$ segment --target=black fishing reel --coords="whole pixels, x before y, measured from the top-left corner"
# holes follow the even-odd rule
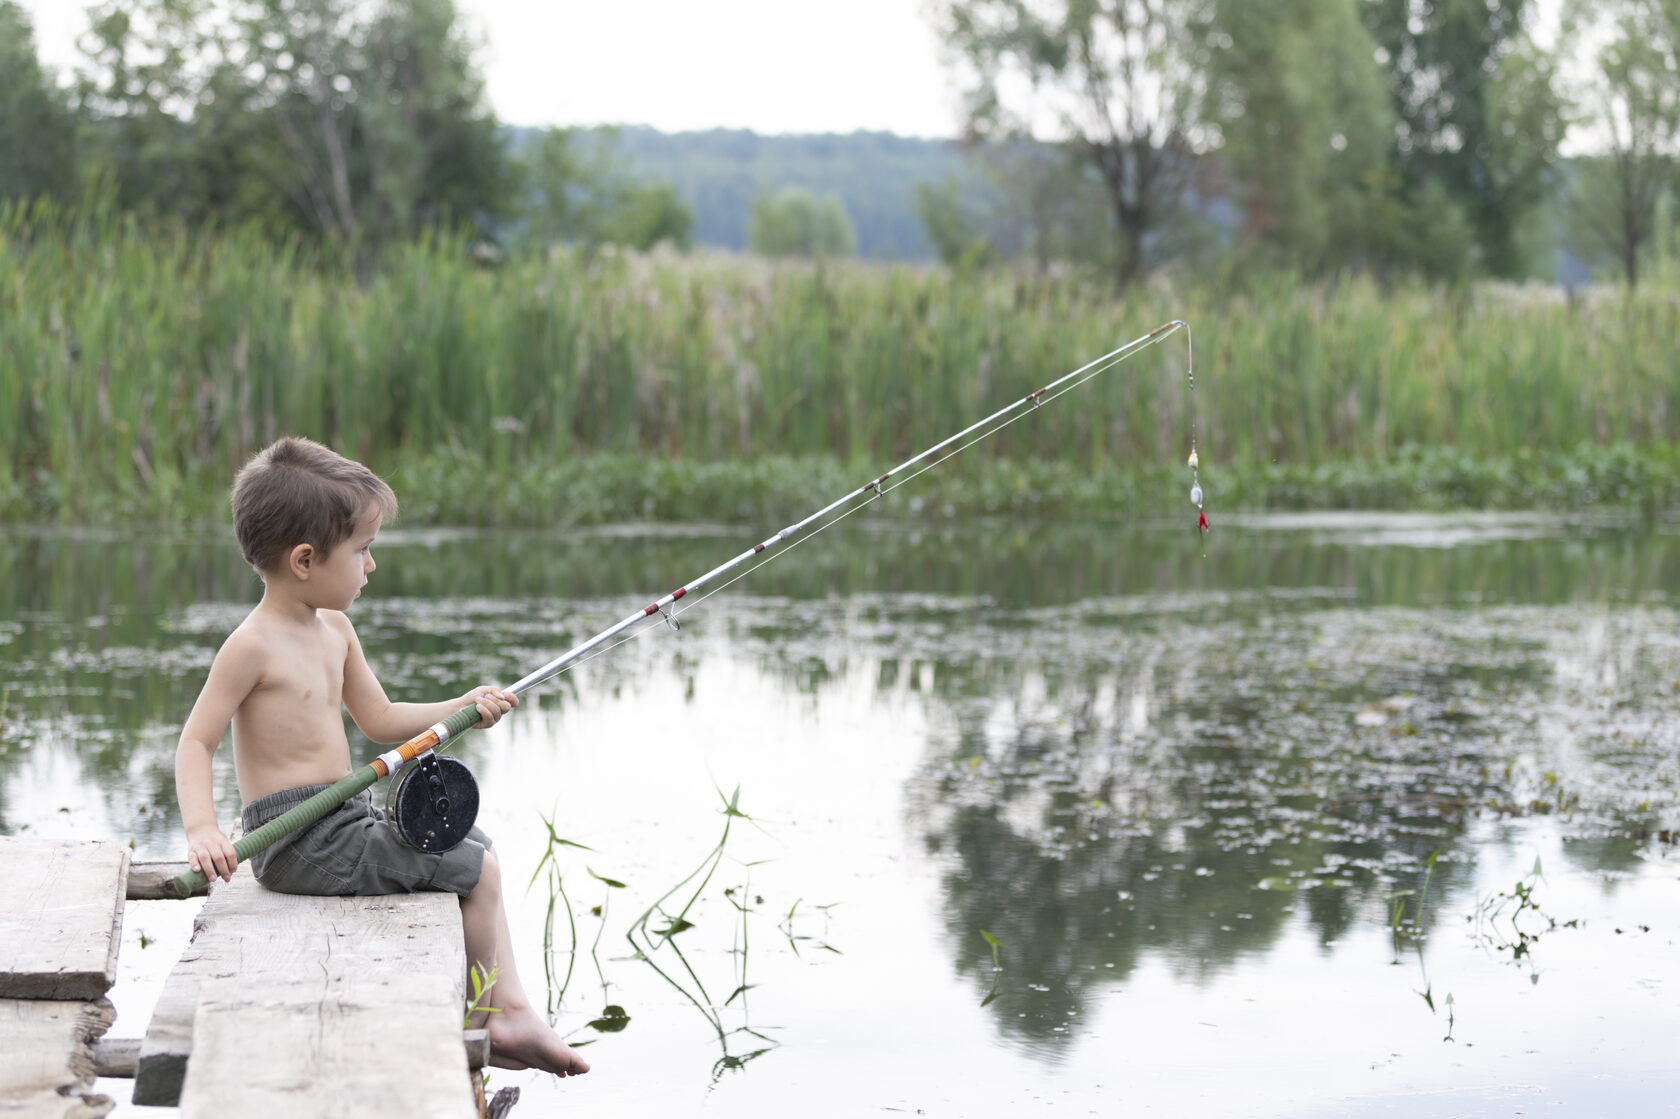
[[[391,779],[387,792],[386,809],[387,820],[404,843],[423,852],[440,853],[452,849],[464,839],[475,823],[479,805],[479,794],[476,781],[467,766],[457,759],[428,750],[400,767]]]

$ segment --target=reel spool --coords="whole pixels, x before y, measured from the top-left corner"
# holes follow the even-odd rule
[[[400,767],[390,780],[386,802],[387,820],[404,843],[423,852],[440,853],[456,847],[474,825],[479,805],[478,786],[468,767],[457,759],[428,750]]]

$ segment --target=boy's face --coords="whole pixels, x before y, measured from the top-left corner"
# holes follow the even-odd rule
[[[376,512],[363,515],[351,536],[333,549],[331,553],[319,560],[312,582],[318,581],[319,601],[314,604],[319,608],[344,610],[359,596],[360,590],[376,567],[371,552],[371,546],[381,524],[381,517]]]

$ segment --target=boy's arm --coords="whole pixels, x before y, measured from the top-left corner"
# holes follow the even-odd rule
[[[340,613],[331,620],[342,627],[348,645],[343,677],[343,701],[356,724],[371,741],[382,744],[403,743],[466,706],[477,704],[481,717],[475,728],[482,729],[493,725],[518,702],[518,697],[495,686],[481,685],[454,699],[429,704],[392,702],[372,672],[349,619]]]
[[[238,862],[233,846],[219,827],[214,806],[211,760],[233,715],[260,679],[262,665],[261,644],[252,635],[235,630],[216,655],[205,684],[183,728],[176,755],[176,792],[188,843],[188,863],[191,868],[229,881]]]

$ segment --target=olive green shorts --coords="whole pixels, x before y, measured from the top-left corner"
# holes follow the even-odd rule
[[[493,841],[475,826],[457,846],[442,853],[427,853],[406,845],[386,819],[384,811],[374,806],[369,791],[364,790],[310,825],[288,835],[249,858],[256,880],[276,892],[322,896],[369,895],[441,890],[467,897],[480,879],[485,852]],[[289,789],[257,799],[243,807],[240,820],[247,834],[329,786],[317,785]]]

